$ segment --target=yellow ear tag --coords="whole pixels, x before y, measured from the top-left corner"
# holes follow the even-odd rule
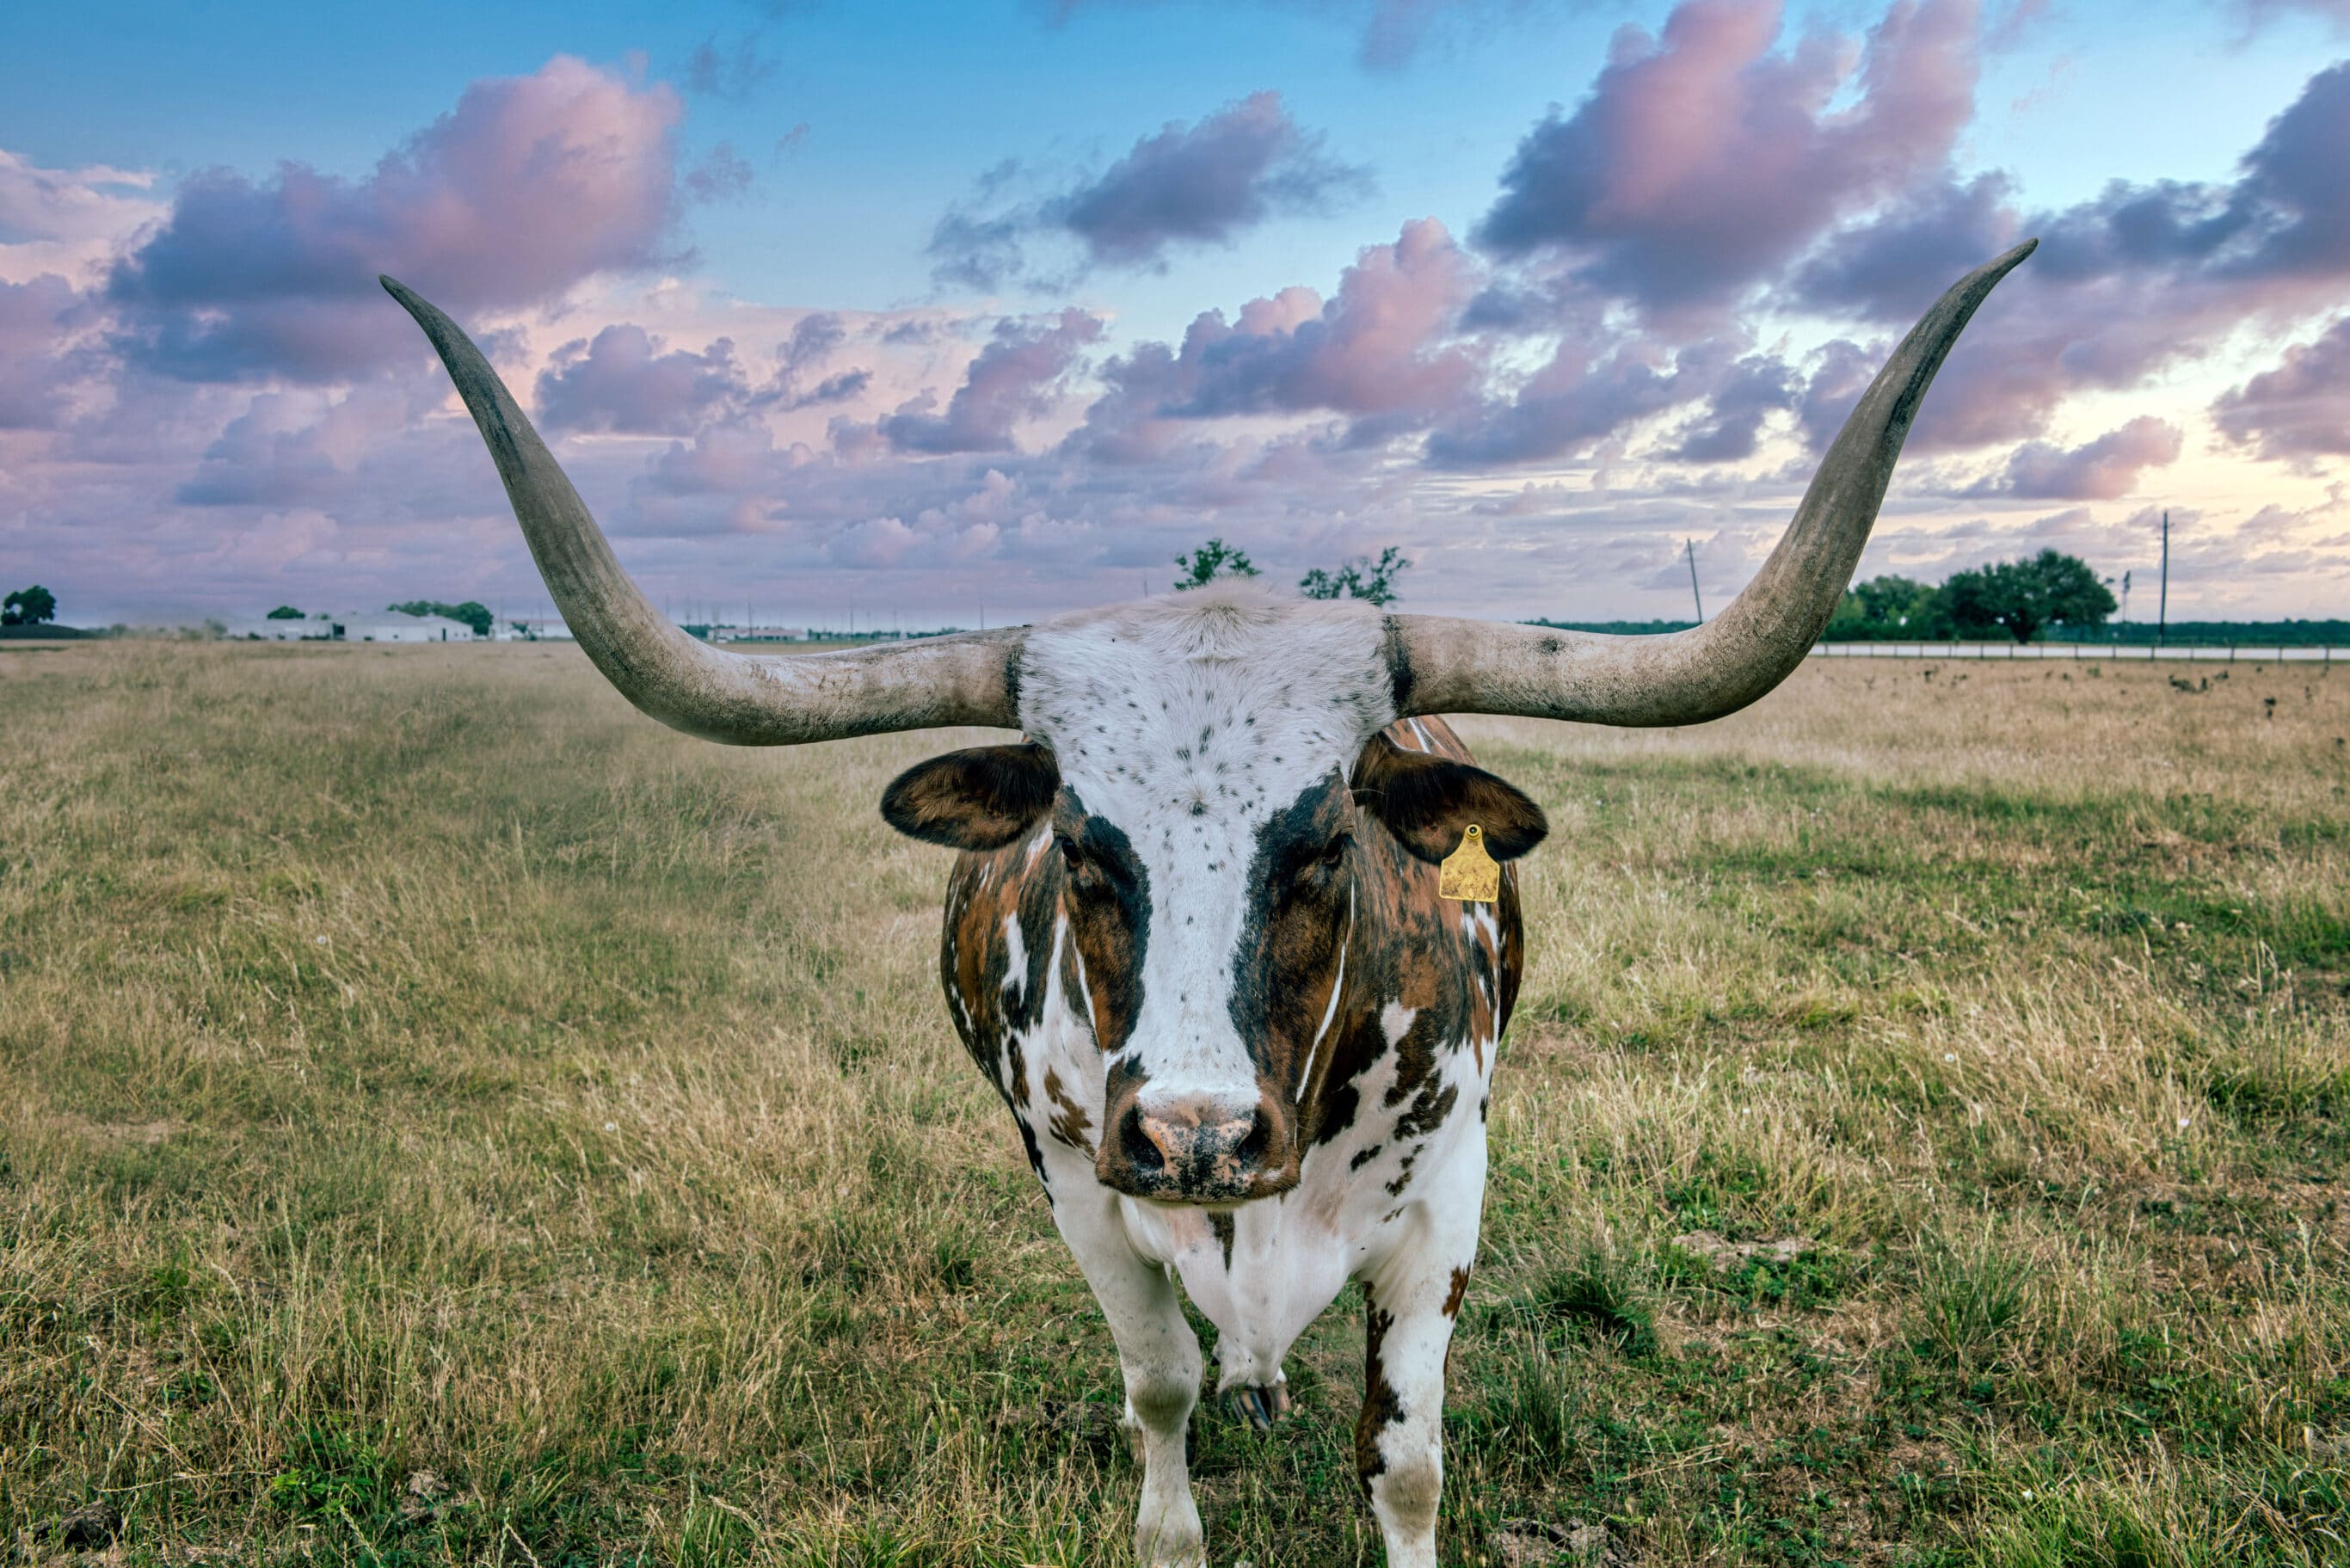
[[[1500,888],[1501,868],[1484,848],[1481,826],[1468,825],[1459,848],[1440,864],[1439,897],[1456,901],[1496,901]]]

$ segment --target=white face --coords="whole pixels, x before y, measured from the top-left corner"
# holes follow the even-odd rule
[[[1347,770],[1368,738],[1395,718],[1392,680],[1383,653],[1384,618],[1365,604],[1281,601],[1254,589],[1217,587],[1040,626],[1026,639],[1021,668],[1020,715],[1024,729],[1053,749],[1066,799],[1118,829],[1147,877],[1148,905],[1134,1027],[1112,1046],[1147,1075],[1151,1096],[1220,1096],[1253,1100],[1258,1071],[1232,1018],[1236,956],[1249,905],[1251,867],[1268,822]]]

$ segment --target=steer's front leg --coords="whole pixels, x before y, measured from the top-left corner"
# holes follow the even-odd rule
[[[1357,1423],[1355,1446],[1358,1474],[1382,1533],[1388,1568],[1437,1568],[1436,1529],[1442,1487],[1441,1423],[1449,1341],[1467,1287],[1477,1242],[1483,1164],[1481,1147],[1471,1151],[1473,1170],[1456,1170],[1451,1191],[1423,1202],[1416,1236],[1364,1279],[1367,1335],[1365,1399]]]
[[[1128,1238],[1114,1196],[1096,1182],[1090,1163],[1065,1174],[1056,1168],[1048,1179],[1055,1221],[1101,1306],[1119,1351],[1127,1397],[1126,1425],[1140,1438],[1145,1473],[1136,1532],[1136,1553],[1149,1568],[1201,1568],[1205,1561],[1202,1524],[1190,1488],[1187,1450],[1188,1423],[1201,1387],[1203,1360],[1169,1272],[1138,1254]]]

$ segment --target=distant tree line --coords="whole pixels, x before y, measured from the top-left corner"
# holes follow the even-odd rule
[[[1854,585],[1844,596],[1825,631],[1826,641],[2007,639],[2026,643],[2056,626],[2076,634],[2100,628],[2118,607],[2114,596],[2085,562],[2054,549],[2044,549],[2031,557],[1956,572],[1937,587],[1892,574]],[[1353,557],[1334,568],[1309,569],[1297,585],[1304,597],[1325,599],[1349,597],[1385,607],[1398,601],[1398,577],[1413,564],[1391,545],[1376,556]],[[1177,556],[1177,591],[1198,588],[1221,578],[1254,577],[1261,574],[1245,551],[1215,537]],[[1638,635],[1685,629],[1692,622],[1572,623],[1534,623]]]
[[[1586,621],[1538,618],[1525,623],[1559,629],[1596,633],[1614,636],[1644,636],[1663,635],[1690,629],[1699,624],[1687,618],[1674,619]]]
[[[1936,587],[1892,574],[1853,585],[1844,597],[1823,635],[1826,641],[1983,640],[2007,637],[2022,644],[2059,625],[2074,634],[2101,628],[2118,607],[2114,596],[2085,562],[2054,549],[2044,549],[2033,557],[1957,572]]]
[[[1349,559],[1335,568],[1311,568],[1297,585],[1302,597],[1317,599],[1356,598],[1381,607],[1394,603],[1400,597],[1396,579],[1413,564],[1394,546],[1388,546],[1378,557],[1363,556]],[[1244,552],[1216,537],[1174,559],[1183,574],[1174,585],[1177,591],[1193,590],[1219,578],[1255,577],[1261,574]]]

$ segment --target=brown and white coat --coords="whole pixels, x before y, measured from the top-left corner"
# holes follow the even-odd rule
[[[1185,1469],[1185,1429],[1202,1372],[1171,1278],[1217,1328],[1218,1388],[1260,1425],[1286,1408],[1284,1355],[1351,1279],[1366,1289],[1366,1392],[1355,1438],[1359,1471],[1395,1564],[1433,1563],[1445,1355],[1478,1244],[1491,1071],[1517,989],[1523,950],[1514,870],[1505,863],[1497,900],[1440,899],[1436,864],[1474,820],[1501,856],[1523,854],[1543,831],[1532,802],[1481,769],[1441,719],[1398,720],[1361,660],[1268,659],[1252,644],[1275,632],[1295,649],[1295,607],[1225,591],[1104,618],[1074,647],[1031,649],[1021,710],[1040,755],[991,748],[990,765],[1053,767],[1053,801],[1010,843],[962,855],[949,881],[940,965],[950,1012],[971,1055],[1007,1103],[1061,1231],[1104,1307],[1126,1366],[1128,1415],[1147,1457],[1139,1547],[1148,1563],[1198,1563],[1203,1552]],[[1182,1164],[1137,1129],[1149,1106],[1217,1097],[1258,1107],[1257,1149],[1194,1172],[1209,1189],[1184,1189]],[[963,753],[901,778],[883,809],[901,827],[942,839],[956,801],[1034,799],[1037,786],[977,788]],[[1317,619],[1336,644],[1381,636],[1378,617],[1345,606]]]

